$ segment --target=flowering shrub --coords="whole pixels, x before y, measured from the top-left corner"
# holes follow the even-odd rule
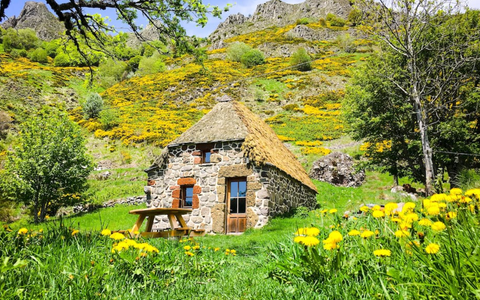
[[[364,206],[356,216],[329,214],[327,209],[315,212],[319,219],[315,227],[297,229],[292,245],[284,245],[282,257],[278,262],[279,268],[276,272],[289,272],[287,278],[299,278],[316,283],[318,287],[341,282],[344,278],[348,278],[344,288],[352,288],[350,296],[375,295],[383,295],[382,298],[389,298],[401,295],[401,298],[431,298],[474,299],[480,284],[479,253],[478,240],[480,236],[477,229],[480,219],[480,189],[469,190],[464,193],[459,189],[452,189],[449,194],[436,194],[424,200],[419,204],[411,202],[405,203],[403,207],[396,203],[388,203],[383,208],[378,205],[372,208]],[[334,224],[328,227],[324,227],[325,222]]]

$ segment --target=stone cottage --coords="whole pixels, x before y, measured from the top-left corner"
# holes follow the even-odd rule
[[[149,180],[146,189],[148,207],[181,208],[192,208],[192,214],[185,217],[189,227],[210,232],[231,234],[244,232],[248,228],[261,228],[273,216],[285,213],[299,206],[314,208],[316,204],[316,188],[303,168],[294,155],[287,149],[268,125],[242,104],[224,98],[207,114],[199,121],[166,147],[151,167],[146,170]],[[167,218],[157,217],[153,227],[159,230],[170,226]]]

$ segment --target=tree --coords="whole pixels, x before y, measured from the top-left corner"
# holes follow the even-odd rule
[[[115,28],[107,24],[105,20],[96,15],[91,15],[86,12],[87,9],[110,9],[115,11],[118,19],[129,25],[137,37],[142,41],[147,41],[140,33],[140,27],[134,23],[139,15],[146,17],[149,22],[160,34],[159,39],[165,44],[170,44],[173,40],[177,49],[194,52],[195,50],[190,39],[186,38],[186,33],[181,21],[194,22],[199,26],[206,26],[209,14],[219,18],[223,10],[216,6],[204,5],[201,0],[162,0],[142,1],[120,0],[80,0],[76,1],[60,0],[46,0],[47,5],[55,12],[59,20],[64,23],[67,37],[73,41],[80,53],[84,53],[80,46],[80,41],[97,51],[105,51],[104,45],[108,38],[108,31],[115,31]],[[0,0],[0,21],[6,18],[5,11],[11,4],[11,0]],[[228,5],[223,9],[227,11],[230,5]]]
[[[479,60],[479,51],[478,42],[479,37],[478,12],[467,11],[460,13],[463,8],[459,6],[450,6],[448,1],[410,0],[374,1],[363,2],[363,9],[371,19],[372,31],[378,38],[383,51],[379,61],[383,64],[377,75],[395,87],[400,97],[412,107],[410,112],[415,118],[414,132],[418,132],[418,139],[422,147],[422,165],[425,173],[424,180],[427,193],[434,192],[435,172],[439,165],[434,163],[434,152],[442,149],[432,149],[432,142],[440,146],[443,138],[440,129],[442,125],[449,124],[458,128],[454,121],[463,115],[478,119],[478,109],[468,103],[474,99],[470,95],[478,87],[479,75],[476,64]],[[464,134],[465,142],[477,139],[478,129],[473,128],[468,137]],[[446,147],[452,149],[457,146],[447,143]],[[378,97],[373,88],[373,96]]]
[[[309,71],[312,69],[311,62],[311,58],[305,49],[306,48],[299,48],[297,51],[292,54],[290,61],[290,65],[294,66],[296,70],[303,71]]]
[[[234,62],[240,62],[242,57],[244,54],[252,49],[252,47],[242,42],[235,42],[231,44],[230,44],[227,49],[227,59],[228,59]]]
[[[35,222],[42,222],[48,212],[54,212],[60,205],[72,204],[78,201],[77,194],[85,191],[87,177],[93,169],[92,158],[86,154],[86,148],[79,128],[67,115],[52,108],[43,108],[38,115],[30,118],[20,126],[19,145],[13,151],[8,153],[5,168],[6,176],[2,176],[2,188],[11,198],[31,206]]]
[[[242,64],[248,68],[265,63],[265,58],[263,52],[257,49],[251,49],[242,55],[241,60]]]
[[[82,102],[82,108],[84,116],[86,120],[93,118],[97,118],[102,110],[103,108],[104,103],[102,97],[97,93],[92,93],[87,96],[87,98],[83,104]]]

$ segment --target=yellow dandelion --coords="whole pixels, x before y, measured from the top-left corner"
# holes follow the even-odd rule
[[[396,203],[390,202],[385,205],[385,212],[388,216],[389,215],[393,214],[393,211],[398,208],[398,204]]]
[[[188,256],[193,257],[195,254],[189,251],[187,251],[184,253]]]
[[[315,246],[319,244],[319,240],[315,237],[308,236],[303,240],[302,244],[306,246]]]
[[[413,212],[414,208],[415,210],[416,204],[412,202],[408,202],[406,203],[405,203],[403,207],[402,212],[406,214],[406,213]]]
[[[200,248],[200,246],[196,245],[191,248],[194,250],[199,250]]]
[[[428,215],[435,216],[440,214],[440,207],[437,205],[434,205],[430,206],[427,210]]]
[[[303,242],[305,238],[305,236],[297,236],[294,238],[294,242],[296,243],[303,244]]]
[[[381,218],[385,216],[385,213],[382,211],[378,210],[374,210],[372,214],[373,217],[377,218]]]
[[[105,229],[101,231],[101,235],[106,236],[110,236],[112,234],[111,231],[112,230],[106,229]]]
[[[472,202],[472,199],[469,197],[467,197],[461,196],[459,200],[460,203],[468,203]]]
[[[450,190],[450,194],[455,195],[460,195],[464,192],[459,188],[454,188]]]
[[[399,222],[403,221],[399,218],[391,218],[390,220],[393,222],[397,223],[401,223]]]
[[[322,242],[324,243],[323,248],[326,250],[331,250],[338,249],[339,247],[336,243],[332,242],[326,242],[328,239]]]
[[[360,207],[360,211],[364,212],[368,212],[369,211],[369,207],[364,205],[365,206]]]
[[[446,229],[446,228],[445,224],[439,221],[434,223],[431,226],[432,230],[437,231],[442,231]]]
[[[426,218],[421,219],[418,223],[419,225],[424,226],[431,226],[432,222],[432,221]]]
[[[373,252],[375,256],[382,257],[387,257],[391,256],[391,251],[386,249],[378,249]]]
[[[363,238],[365,238],[365,239],[370,237],[374,235],[374,232],[373,232],[369,230],[364,230],[366,231],[362,232],[360,236]]]
[[[337,243],[341,241],[342,241],[343,237],[341,233],[338,231],[333,231],[329,234],[329,238],[327,239],[331,239],[333,242]]]
[[[406,230],[398,230],[395,233],[395,235],[397,238],[401,238],[410,236],[410,232]]]
[[[74,236],[78,233],[79,233],[79,230],[75,230],[73,231],[72,231],[71,235]]]
[[[112,234],[111,233],[110,238],[111,238],[115,240],[121,240],[125,239],[125,237],[122,233],[116,232]]]
[[[373,206],[372,210],[374,211],[378,211],[382,209],[381,208],[380,205],[377,205]]]
[[[24,234],[28,233],[28,229],[24,228],[22,228],[18,231],[18,235],[26,235]]]
[[[347,234],[350,236],[355,236],[360,235],[360,231],[356,230],[352,230]]]
[[[446,215],[446,219],[449,220],[453,219],[457,217],[457,213],[452,211],[450,213],[449,211]]]
[[[438,252],[440,248],[440,246],[438,244],[434,243],[430,243],[427,247],[426,245],[425,252],[429,254],[434,254],[438,253]]]
[[[182,248],[186,251],[187,251],[191,250],[191,246],[185,246]]]
[[[329,212],[330,214],[334,214],[339,210],[335,209],[330,209]]]
[[[217,246],[215,249],[214,247],[214,252],[216,252],[220,250],[219,246],[218,248]]]

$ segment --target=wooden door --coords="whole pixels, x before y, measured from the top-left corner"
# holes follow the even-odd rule
[[[246,178],[236,178],[228,180],[227,206],[228,212],[227,216],[227,220],[226,233],[240,233],[245,231],[246,227],[247,220],[246,209],[246,193],[247,195]]]

